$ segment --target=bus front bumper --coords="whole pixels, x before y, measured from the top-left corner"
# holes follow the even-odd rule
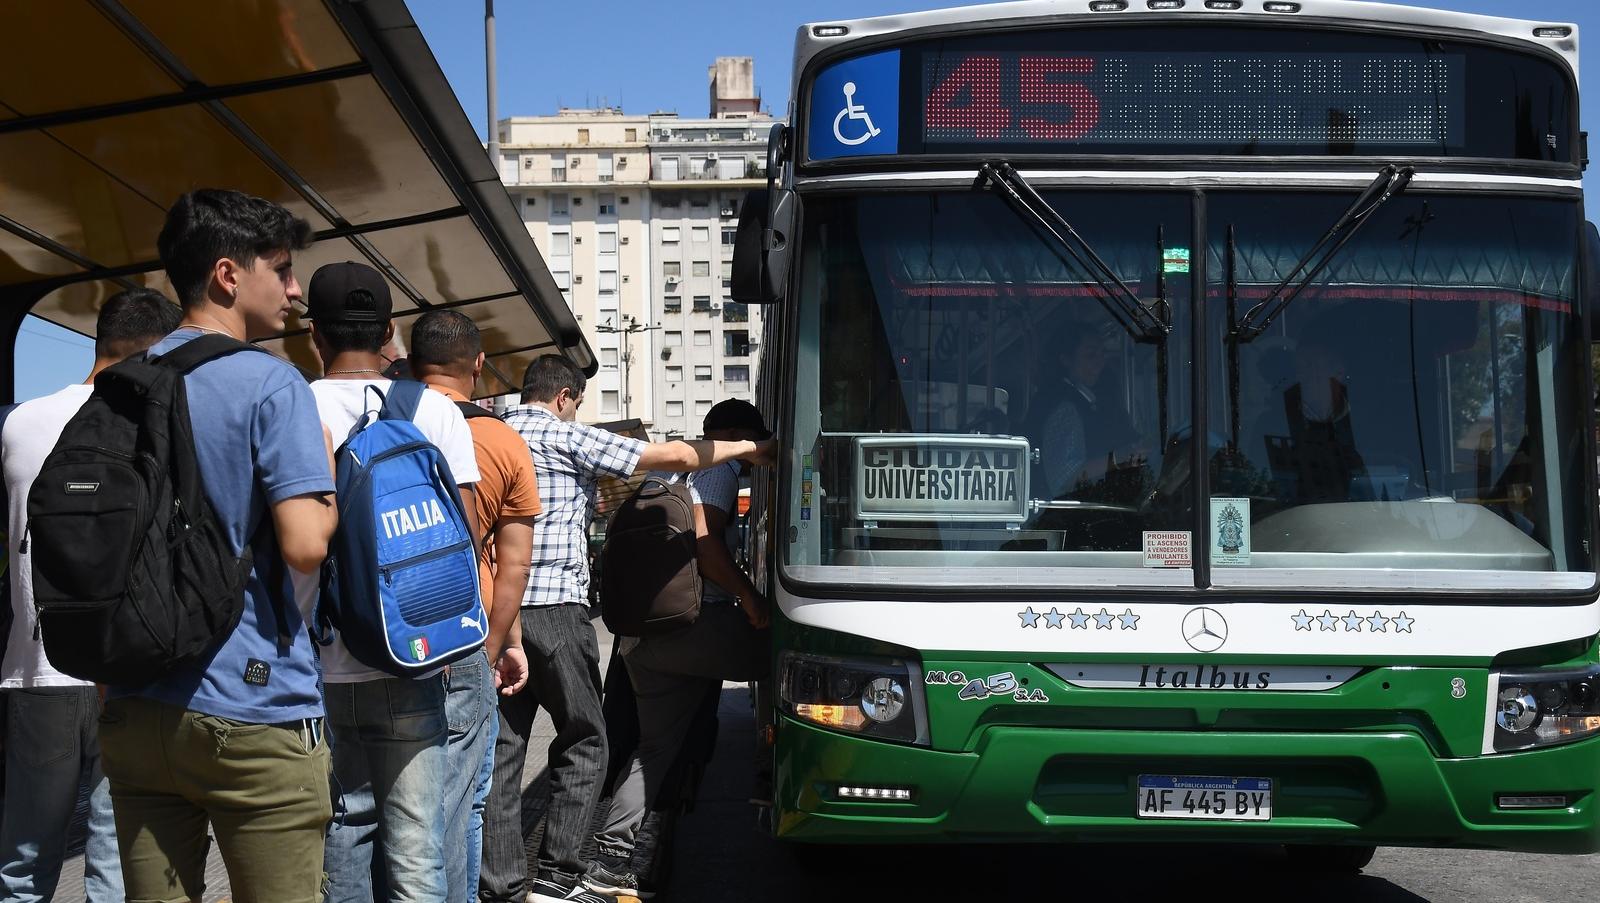
[[[1461,759],[1438,759],[1420,736],[1403,733],[1306,733],[1144,732],[996,726],[988,728],[972,752],[946,752],[844,735],[785,718],[780,726],[775,828],[779,837],[804,842],[1201,841],[1454,847],[1573,854],[1600,851],[1595,795],[1600,776],[1600,738],[1537,750]],[[1273,782],[1273,818],[1258,822],[1152,820],[1136,817],[1137,783],[1140,774],[1267,778]],[[1495,800],[1503,794],[1567,797],[1564,809],[1501,809]],[[839,786],[911,789],[911,801],[839,799]]]

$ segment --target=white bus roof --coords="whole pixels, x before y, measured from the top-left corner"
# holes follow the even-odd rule
[[[1208,9],[1205,0],[1188,0],[1180,10],[1150,9],[1146,0],[1126,0],[1125,10],[1091,11],[1092,0],[1022,0],[1011,2],[956,7],[860,19],[809,23],[798,29],[791,105],[799,92],[799,80],[812,57],[830,48],[867,38],[945,26],[967,25],[982,26],[1035,19],[1038,24],[1065,24],[1135,22],[1139,16],[1182,17],[1192,20],[1270,22],[1287,26],[1309,19],[1477,32],[1516,40],[1558,52],[1578,78],[1578,27],[1572,23],[1516,19],[1359,0],[1243,0],[1240,10]],[[817,27],[842,26],[846,33],[818,37]],[[1265,8],[1289,2],[1298,8],[1297,12],[1270,12]],[[1567,29],[1565,33],[1546,37],[1535,35],[1535,28]]]

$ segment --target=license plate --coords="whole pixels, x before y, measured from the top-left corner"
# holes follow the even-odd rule
[[[1272,810],[1272,785],[1270,779],[1202,776],[1139,775],[1136,816],[1142,818],[1227,820],[1240,821],[1270,821]]]

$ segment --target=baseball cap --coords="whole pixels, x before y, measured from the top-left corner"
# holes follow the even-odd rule
[[[328,322],[389,322],[392,314],[392,300],[388,283],[380,273],[370,266],[354,262],[342,262],[325,265],[317,269],[311,278],[307,295],[306,319]]]
[[[703,430],[707,432],[715,430],[730,429],[754,431],[761,439],[769,438],[772,434],[766,426],[758,409],[748,402],[738,399],[727,399],[713,406],[706,415],[703,422]]]

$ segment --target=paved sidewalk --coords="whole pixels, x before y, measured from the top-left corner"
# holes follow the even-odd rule
[[[530,821],[536,821],[548,796],[548,781],[545,774],[545,762],[548,745],[555,735],[554,728],[547,715],[541,709],[530,737],[528,761],[524,773],[524,794],[529,803],[533,803]],[[63,901],[83,900],[82,811],[75,827],[70,857],[64,866],[56,897]],[[232,897],[227,874],[214,843],[207,865],[205,903],[231,903]],[[594,622],[599,637],[600,659],[603,663],[610,659],[612,638],[597,618]]]

